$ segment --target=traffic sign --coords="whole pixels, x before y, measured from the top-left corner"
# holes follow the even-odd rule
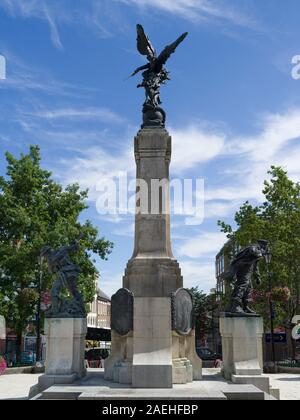
[[[278,343],[285,344],[287,341],[286,333],[274,333],[273,337],[274,343]],[[272,335],[269,333],[268,332],[265,336],[266,343],[271,343],[272,341]]]
[[[298,340],[300,339],[300,324],[299,324],[295,326],[292,331],[292,335],[293,339],[297,341]]]

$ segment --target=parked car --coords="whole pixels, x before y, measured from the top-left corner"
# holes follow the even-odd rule
[[[216,353],[210,349],[205,347],[199,347],[195,349],[199,357],[204,361],[211,361],[222,360],[222,355]]]
[[[89,368],[99,368],[104,367],[104,365],[103,361],[109,356],[109,352],[107,349],[97,348],[93,348],[89,349],[86,349],[85,354],[85,359],[87,360]]]
[[[7,364],[7,367],[31,366],[35,364],[36,362],[36,353],[32,351],[25,351],[21,352],[21,357],[19,361],[17,361],[17,356],[15,351],[13,352],[3,354]]]
[[[21,362],[25,364],[34,364],[36,361],[36,353],[32,351],[23,351],[21,355]]]

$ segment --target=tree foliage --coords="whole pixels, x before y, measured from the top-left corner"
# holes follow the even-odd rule
[[[86,208],[87,191],[81,191],[79,185],[73,184],[64,188],[53,180],[50,172],[41,168],[41,160],[40,151],[37,146],[31,146],[28,154],[24,154],[18,159],[6,152],[7,168],[6,177],[0,177],[0,313],[6,317],[13,325],[14,329],[20,334],[29,319],[34,316],[38,299],[38,283],[40,272],[38,257],[42,246],[47,244],[55,248],[69,243],[83,233],[83,238],[80,242],[80,251],[71,257],[81,266],[83,271],[79,281],[79,288],[83,294],[85,302],[91,301],[95,291],[95,280],[97,273],[94,263],[94,255],[98,255],[101,259],[106,259],[112,248],[112,243],[98,236],[98,230],[90,221],[80,222],[79,217]],[[49,274],[46,267],[42,267],[43,273],[42,290],[49,290],[53,280]]]
[[[300,311],[300,184],[292,181],[281,167],[272,166],[269,172],[271,179],[264,182],[263,193],[266,201],[260,206],[253,206],[248,202],[244,203],[236,214],[235,219],[237,226],[236,230],[226,223],[219,221],[219,225],[231,241],[232,246],[246,246],[260,239],[265,239],[269,241],[273,256],[271,265],[273,294],[284,293],[284,287],[289,288],[291,295],[291,299],[278,299],[275,303],[276,320],[278,325],[290,322],[295,313]],[[266,266],[262,263],[262,273],[263,283],[258,292],[256,302],[258,310],[268,320],[268,309],[266,303],[268,296],[268,279]]]
[[[189,289],[193,297],[194,305],[195,327],[196,335],[196,339],[204,339],[208,334],[212,332],[213,326],[213,313],[216,308],[215,295],[208,295],[201,291],[198,286]]]

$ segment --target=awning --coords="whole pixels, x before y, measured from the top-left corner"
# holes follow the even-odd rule
[[[88,331],[87,333],[86,340],[97,341],[103,341],[110,342],[111,340],[111,331],[110,329],[98,328],[94,328],[88,327]]]

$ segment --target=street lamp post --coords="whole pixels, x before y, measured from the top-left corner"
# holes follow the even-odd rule
[[[37,320],[36,318],[37,324],[37,334],[36,353],[36,362],[40,362],[41,358],[41,296],[42,290],[41,292],[42,282],[42,260],[39,256],[38,261],[39,265],[38,280],[38,303],[37,316],[36,314]]]
[[[274,310],[273,303],[271,295],[272,291],[272,273],[270,269],[270,265],[272,260],[272,254],[269,249],[265,255],[265,258],[267,265],[268,280],[269,300],[270,321],[271,335],[272,360],[274,369],[275,372],[276,366],[275,350],[274,329]]]

